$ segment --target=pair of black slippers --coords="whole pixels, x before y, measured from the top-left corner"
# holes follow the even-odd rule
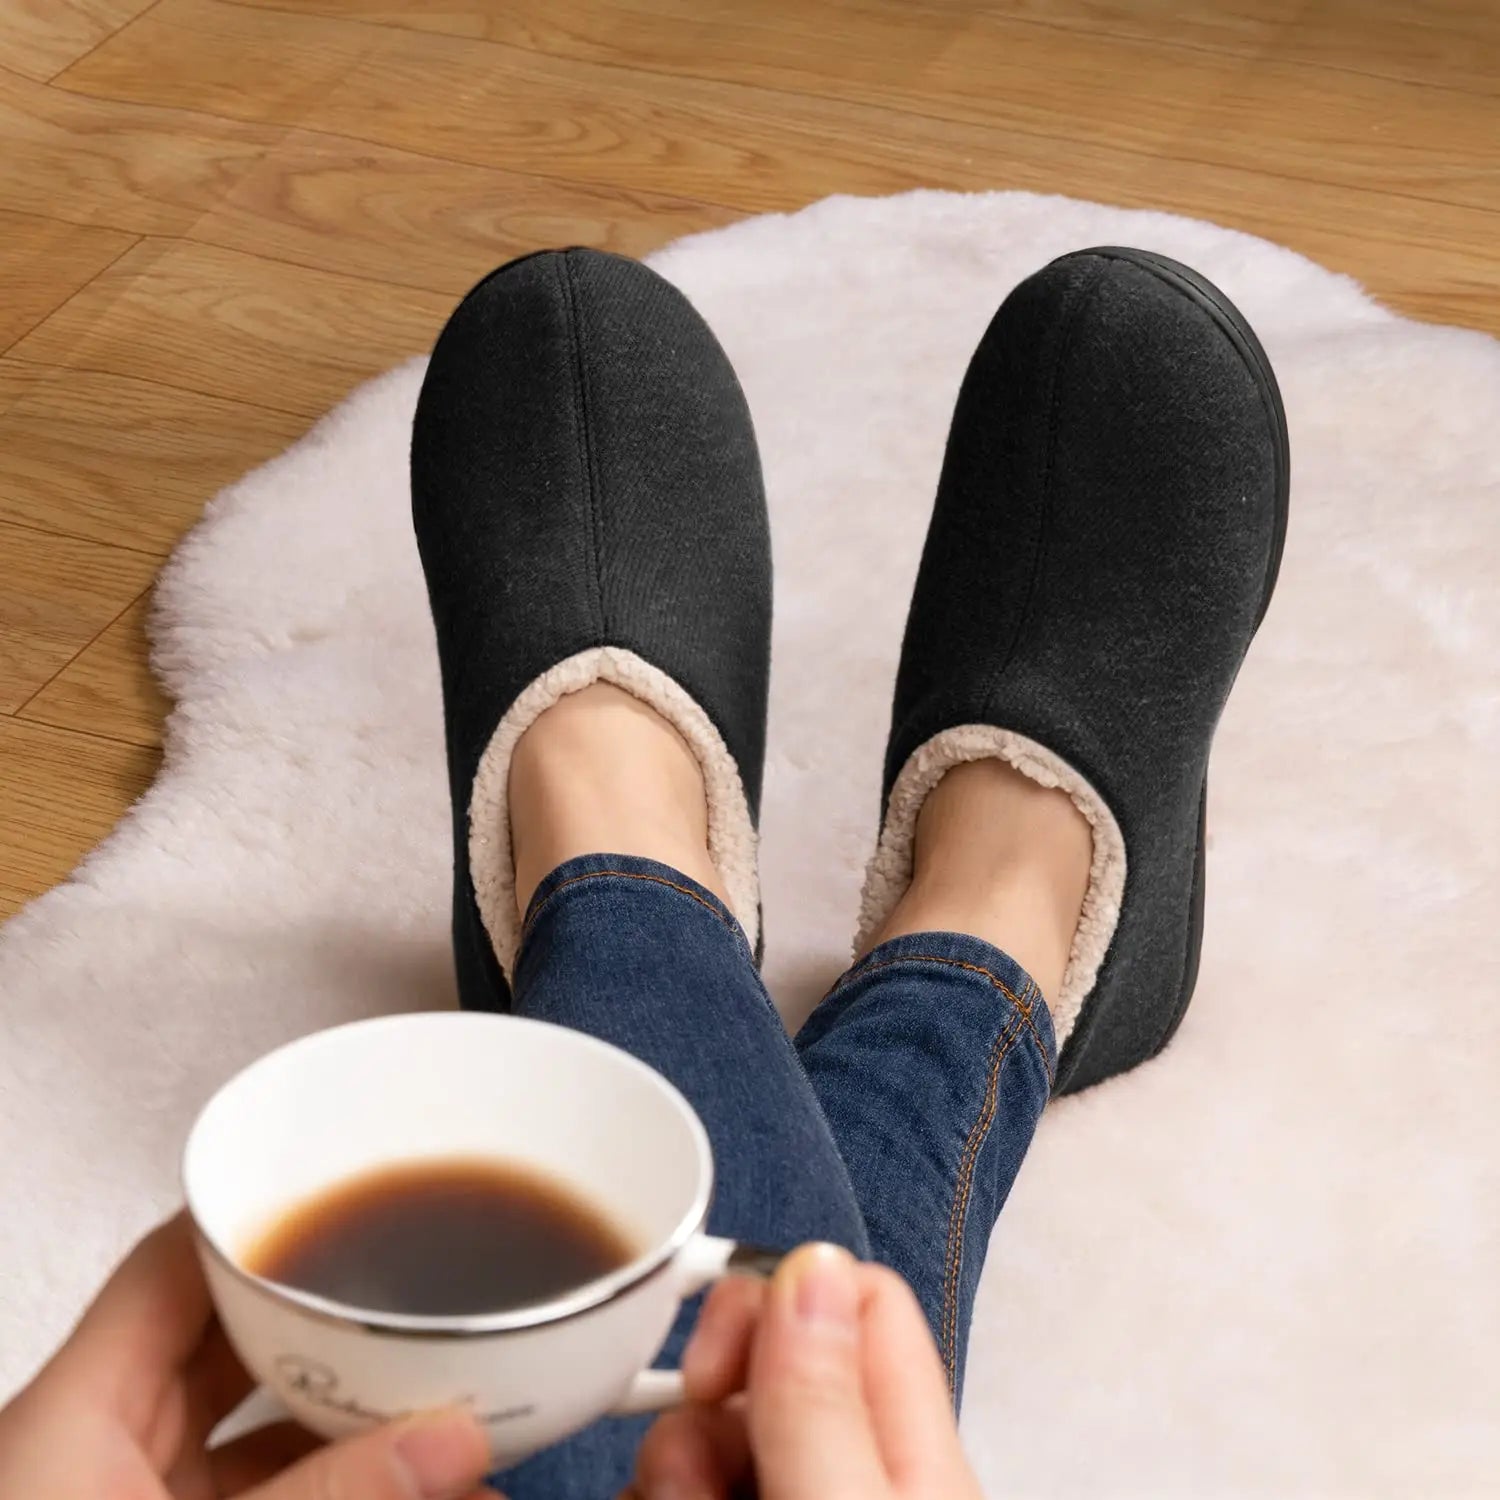
[[[1071,796],[1094,830],[1090,885],[1060,995],[1049,998],[1061,1052],[1057,1088],[1075,1091],[1149,1059],[1170,1040],[1195,986],[1202,935],[1206,769],[1216,723],[1274,586],[1286,530],[1289,449],[1282,403],[1265,352],[1233,304],[1197,273],[1149,251],[1102,247],[1064,256],[1016,287],[998,311],[973,355],[957,405],[901,654],[884,778],[884,816],[862,903],[861,933],[875,931],[910,881],[914,825],[924,797],[953,764],[994,755]],[[506,806],[509,759],[523,731],[556,699],[602,678],[640,696],[673,724],[699,759],[710,804],[710,851],[752,947],[761,941],[755,850],[765,744],[772,587],[767,509],[750,414],[724,350],[683,295],[640,263],[576,248],[527,256],[495,271],[466,296],[438,339],[417,407],[412,446],[413,513],[439,642],[454,820],[454,940],[463,1004],[504,1009],[519,935]]]

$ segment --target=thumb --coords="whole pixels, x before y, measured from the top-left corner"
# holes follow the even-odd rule
[[[490,1463],[490,1450],[483,1430],[466,1411],[448,1410],[423,1415],[348,1438],[320,1450],[265,1484],[246,1493],[240,1500],[464,1500],[471,1496]]]
[[[891,1491],[876,1444],[863,1385],[861,1351],[861,1295],[855,1260],[835,1246],[817,1245],[799,1250],[781,1266],[767,1296],[751,1357],[747,1418],[761,1500],[877,1500]]]

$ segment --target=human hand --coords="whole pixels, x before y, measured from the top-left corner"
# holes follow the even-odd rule
[[[51,1363],[0,1414],[0,1496],[56,1500],[269,1500],[495,1500],[494,1492],[477,1486],[490,1461],[484,1433],[466,1412],[450,1411],[413,1418],[324,1447],[291,1422],[269,1426],[212,1450],[207,1445],[211,1430],[248,1394],[254,1383],[237,1360],[215,1319],[185,1218],[179,1216],[153,1232],[127,1257]]]
[[[947,1380],[922,1312],[906,1282],[884,1267],[860,1264],[833,1246],[809,1246],[787,1258],[770,1284],[731,1277],[711,1293],[682,1363],[691,1405],[658,1419],[639,1450],[634,1494],[642,1500],[727,1500],[748,1490],[764,1500],[983,1500],[960,1447]]]

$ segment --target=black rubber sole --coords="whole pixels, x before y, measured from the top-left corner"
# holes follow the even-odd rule
[[[1266,615],[1279,573],[1288,522],[1290,490],[1290,445],[1284,405],[1270,361],[1249,323],[1223,292],[1195,270],[1159,253],[1127,247],[1099,246],[1074,254],[1120,260],[1140,266],[1205,309],[1235,346],[1255,380],[1265,406],[1275,445],[1277,515],[1263,592],[1255,622],[1256,632]],[[1194,992],[1200,967],[1205,912],[1207,775],[1200,792],[1199,822],[1190,905],[1190,923],[1181,990],[1164,1030],[1147,1057],[1155,1057],[1169,1044],[1181,1023]],[[1073,1092],[1066,1082],[1057,1090],[1061,1095]]]

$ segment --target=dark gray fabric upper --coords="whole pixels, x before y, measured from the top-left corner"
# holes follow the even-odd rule
[[[474,901],[468,871],[467,809],[475,769],[501,717],[529,682],[565,657],[602,644],[630,649],[677,681],[708,714],[735,758],[754,820],[759,817],[769,665],[771,580],[768,525],[756,442],[741,388],[717,340],[684,296],[646,266],[603,252],[577,249],[529,255],[492,273],[465,297],[437,341],[418,402],[411,451],[413,512],[441,661],[454,826],[455,870],[454,932],[461,996],[466,1006],[492,1007],[509,999]]]
[[[1127,879],[1120,922],[1095,986],[1062,1056],[1058,1087],[1079,1089],[1154,1055],[1175,1027],[1196,973],[1200,811],[1212,734],[1261,612],[1278,552],[1286,495],[1277,478],[1279,400],[1210,310],[1152,270],[1105,253],[1084,252],[1055,262],[1016,288],[996,315],[973,357],[958,400],[902,651],[885,772],[885,797],[908,756],[935,733],[960,723],[986,723],[1020,732],[1057,752],[1092,783],[1114,812],[1127,844]]]

